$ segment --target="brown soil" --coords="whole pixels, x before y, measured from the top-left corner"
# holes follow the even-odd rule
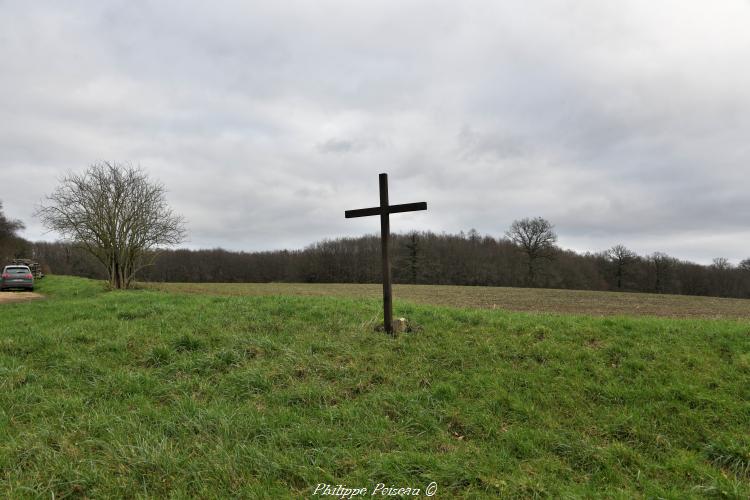
[[[683,318],[737,318],[750,319],[750,299],[738,299],[633,293],[491,287],[408,285],[394,285],[395,300],[459,307],[494,309],[548,313],[579,314],[600,316],[619,315],[642,316],[659,316]],[[218,295],[296,295],[331,296],[355,298],[381,298],[382,286],[374,284],[290,284],[276,283],[260,284],[246,283],[240,284],[204,283],[148,283],[141,286],[173,292]]]
[[[9,291],[2,291],[0,294],[0,304],[25,301],[43,298],[43,295],[33,292]]]

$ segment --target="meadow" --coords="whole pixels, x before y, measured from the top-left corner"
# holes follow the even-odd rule
[[[335,290],[313,285],[205,285],[162,285],[124,292],[107,291],[102,282],[50,275],[37,286],[46,299],[0,306],[0,495],[10,497],[309,497],[319,483],[372,488],[378,483],[420,489],[435,481],[438,497],[750,498],[750,325],[747,301],[666,297],[675,310],[650,306],[658,297],[602,293],[596,300],[557,295],[558,305],[529,291],[432,289],[408,295],[408,287],[396,287],[395,313],[416,324],[416,331],[393,338],[374,331],[382,312],[376,286]],[[515,294],[521,306],[509,307],[497,298]],[[646,309],[621,306],[620,300],[641,302]]]
[[[422,304],[467,308],[500,309],[515,311],[593,315],[598,316],[627,315],[672,317],[677,318],[711,318],[716,319],[737,318],[750,320],[750,300],[729,298],[641,293],[609,292],[578,290],[473,286],[421,285],[397,284],[393,286],[395,297],[404,301]],[[260,283],[142,283],[141,287],[178,293],[238,296],[264,296],[283,295],[378,299],[382,297],[382,286],[378,284],[358,284]]]

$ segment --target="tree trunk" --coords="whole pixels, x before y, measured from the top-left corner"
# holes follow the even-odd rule
[[[534,273],[534,260],[530,257],[528,263],[527,285],[529,287],[533,286],[535,278]]]

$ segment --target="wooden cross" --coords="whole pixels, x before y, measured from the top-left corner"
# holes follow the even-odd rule
[[[381,223],[381,243],[383,286],[384,328],[387,333],[393,334],[392,302],[391,267],[389,251],[390,233],[389,215],[393,213],[426,210],[427,206],[426,202],[422,202],[394,205],[389,205],[388,194],[388,182],[386,173],[379,174],[380,206],[369,208],[345,211],[345,218],[352,218],[379,215]]]

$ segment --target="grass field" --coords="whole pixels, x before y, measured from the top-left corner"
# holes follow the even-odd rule
[[[495,287],[407,285],[394,285],[394,294],[397,300],[434,305],[519,311],[593,315],[598,316],[623,315],[646,315],[683,318],[742,318],[750,320],[750,300],[672,295],[564,290]],[[142,285],[147,288],[180,293],[194,293],[208,295],[253,296],[293,295],[304,296],[327,296],[347,298],[382,298],[382,286],[374,284],[297,284],[275,283],[147,283]]]
[[[453,308],[407,302],[406,288],[397,288],[396,312],[421,326],[419,331],[393,339],[373,331],[380,314],[380,302],[363,292],[353,299],[327,296],[248,296],[249,286],[236,296],[142,290],[107,293],[100,282],[50,275],[37,287],[48,299],[0,305],[0,496],[44,498],[133,496],[273,497],[310,496],[319,482],[373,488],[377,483],[421,489],[433,481],[438,485],[437,497],[599,497],[632,498],[750,497],[750,322],[736,319],[686,319],[643,317],[601,317]],[[449,302],[449,289],[434,292]],[[468,305],[472,299],[457,297],[455,304]]]

